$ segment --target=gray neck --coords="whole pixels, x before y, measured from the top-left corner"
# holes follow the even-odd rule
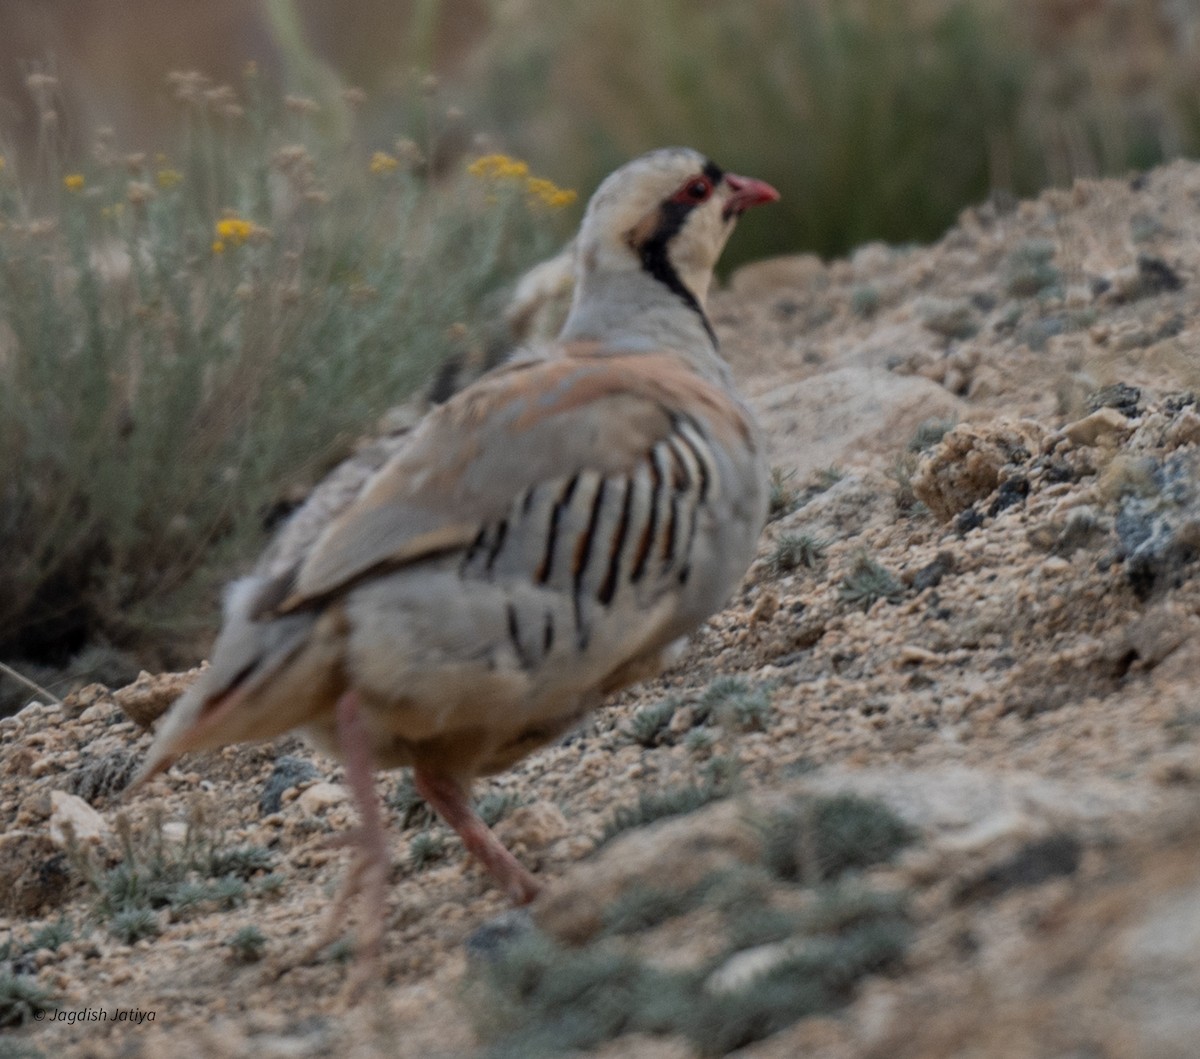
[[[732,385],[728,367],[719,355],[703,317],[662,283],[638,269],[590,272],[578,278],[570,312],[559,336],[560,341],[591,340],[602,342],[615,353],[668,350],[679,354],[702,376],[723,386]]]

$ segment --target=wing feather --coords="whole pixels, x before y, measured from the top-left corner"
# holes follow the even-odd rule
[[[376,474],[356,501],[323,532],[301,564],[291,592],[276,613],[292,611],[338,593],[379,568],[395,568],[468,547],[486,525],[504,517],[514,503],[539,484],[567,480],[588,470],[604,476],[631,472],[659,441],[669,438],[683,413],[703,415],[710,433],[753,444],[748,416],[724,391],[701,379],[673,354],[602,355],[589,349],[552,360],[525,362],[495,371],[428,416],[412,435],[411,441]]]

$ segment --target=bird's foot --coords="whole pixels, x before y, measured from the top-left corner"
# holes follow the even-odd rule
[[[353,846],[354,856],[317,937],[296,959],[276,968],[276,977],[295,967],[314,963],[323,949],[339,939],[344,930],[350,907],[358,898],[360,929],[356,942],[353,964],[342,995],[348,1006],[357,1003],[369,986],[381,980],[381,949],[387,918],[387,888],[390,866],[383,830],[380,803],[374,788],[369,742],[358,711],[357,693],[349,691],[337,703],[338,734],[345,761],[347,782],[355,799],[361,819],[360,826],[347,834],[332,837],[329,846]]]
[[[414,784],[418,792],[444,821],[457,832],[469,853],[476,858],[503,889],[516,906],[530,904],[538,895],[542,887],[533,876],[505,847],[473,809],[466,789],[458,780],[417,767],[413,772]]]

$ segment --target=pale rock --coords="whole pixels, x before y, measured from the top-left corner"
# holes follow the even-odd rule
[[[935,383],[918,375],[900,375],[863,366],[849,366],[830,371],[801,381],[784,384],[759,395],[752,403],[764,422],[770,426],[769,442],[772,463],[795,469],[799,480],[830,466],[845,466],[862,463],[866,457],[902,449],[923,421],[930,419],[960,419],[966,404]]]
[[[345,803],[351,799],[351,793],[348,788],[343,785],[322,781],[314,784],[306,789],[298,796],[297,801],[301,808],[310,815],[320,815],[331,808]]]
[[[507,848],[520,845],[531,851],[545,849],[568,834],[570,826],[562,811],[553,802],[542,800],[515,809],[495,827],[495,831]]]
[[[111,830],[104,817],[79,796],[63,791],[55,790],[50,792],[51,810],[49,821],[49,832],[51,840],[57,847],[64,848],[68,845],[67,830],[72,831],[76,841],[82,844],[102,842]]]
[[[820,257],[814,254],[787,255],[755,261],[738,269],[730,279],[729,288],[735,294],[752,294],[756,298],[761,297],[766,293],[776,293],[807,288],[827,281],[827,267]]]
[[[1087,416],[1064,427],[1062,433],[1073,443],[1080,446],[1093,446],[1107,439],[1118,440],[1132,431],[1133,427],[1128,418],[1114,408],[1105,407],[1099,409]]]

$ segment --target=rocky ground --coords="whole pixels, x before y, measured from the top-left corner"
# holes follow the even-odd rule
[[[34,704],[0,723],[0,936],[7,974],[0,977],[0,1055],[311,1055],[676,1057],[723,1054],[767,1057],[1195,1057],[1200,1039],[1200,594],[1200,407],[1196,399],[1200,309],[1200,166],[1181,162],[1130,181],[1084,182],[1016,206],[976,208],[932,248],[865,247],[847,261],[783,258],[743,268],[712,304],[723,345],[769,434],[779,494],[757,563],[728,610],[710,621],[672,671],[616,699],[570,737],[479,788],[483,806],[505,840],[549,885],[527,922],[500,917],[505,904],[396,774],[379,777],[391,818],[395,865],[382,983],[353,1008],[342,995],[348,945],[287,969],[315,932],[347,858],[327,841],[354,822],[340,769],[293,740],[190,759],[130,797],[121,793],[149,738],[140,725],[175,686],[158,677],[113,695],[96,688],[60,707]]]

